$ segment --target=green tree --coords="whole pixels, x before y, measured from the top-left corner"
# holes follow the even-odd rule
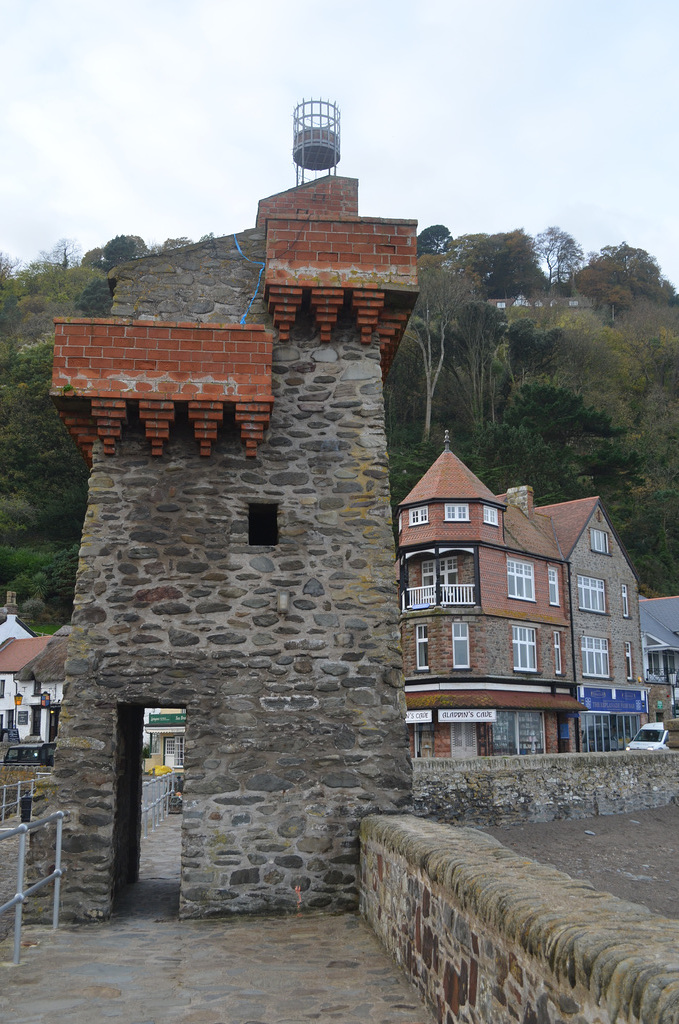
[[[659,264],[645,250],[634,248],[625,242],[617,246],[606,246],[598,253],[590,254],[587,265],[575,276],[578,290],[593,300],[597,307],[609,306],[613,316],[631,307],[636,299],[646,298],[656,302],[667,302],[673,292],[662,278]]]
[[[457,310],[452,335],[448,365],[459,386],[459,395],[467,410],[469,420],[476,428],[487,418],[494,419],[495,415],[494,386],[498,375],[502,376],[505,371],[505,361],[500,350],[507,325],[503,313],[486,302],[468,301],[461,304]]]
[[[82,312],[92,317],[105,317],[110,314],[112,306],[112,297],[107,280],[103,278],[96,278],[88,283],[77,300],[77,305]]]
[[[424,255],[441,255],[446,252],[452,239],[449,229],[443,225],[438,224],[427,227],[417,236],[417,253],[418,257]]]
[[[554,285],[566,285],[572,280],[573,276],[581,267],[584,260],[584,254],[582,248],[571,235],[556,226],[550,226],[535,237],[535,251],[546,267],[549,289]]]
[[[475,284],[482,298],[514,298],[520,295],[530,296],[545,288],[546,280],[539,267],[533,239],[522,228],[511,232],[492,234],[478,234],[461,236],[452,241],[447,252],[447,258],[453,267],[465,273]]]

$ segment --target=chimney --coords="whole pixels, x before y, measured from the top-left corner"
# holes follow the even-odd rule
[[[532,487],[526,485],[522,485],[517,487],[508,488],[506,494],[507,503],[520,509],[529,518],[533,516],[533,496],[534,492]]]
[[[18,607],[16,601],[16,592],[7,591],[5,609],[8,615],[18,615]]]

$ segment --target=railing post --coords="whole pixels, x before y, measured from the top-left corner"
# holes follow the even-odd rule
[[[56,875],[54,885],[53,927],[54,931],[58,928],[60,903],[61,863],[63,821],[64,813],[59,811],[56,826],[56,840],[55,863],[54,871]]]
[[[28,828],[25,824],[20,826],[19,845],[17,873],[17,885],[16,896],[18,899],[15,909],[14,945],[13,960],[14,964],[18,965],[20,961],[21,931],[22,923],[24,870],[25,862],[26,836]]]

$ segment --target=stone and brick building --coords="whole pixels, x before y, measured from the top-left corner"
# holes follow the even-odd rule
[[[411,749],[413,756],[464,757],[479,755],[554,753],[585,749],[619,749],[645,709],[618,721],[617,715],[643,699],[630,672],[640,657],[637,591],[635,574],[598,498],[535,509],[531,487],[517,487],[497,497],[459,460],[446,443],[446,449],[400,505],[398,553],[402,636]],[[596,738],[605,732],[600,716],[606,714],[608,745]],[[591,538],[606,549],[602,562]]]
[[[88,919],[109,915],[116,890],[138,874],[142,728],[145,708],[185,711],[184,794],[181,912],[184,916],[356,906],[359,822],[368,811],[394,811],[407,805],[411,789],[393,560],[382,385],[416,297],[416,222],[359,217],[356,180],[329,176],[261,201],[255,229],[125,264],[109,274],[115,300],[108,320],[58,320],[52,394],[67,427],[92,467],[55,770],[60,804],[73,812],[64,841],[70,876],[64,899],[67,916]]]

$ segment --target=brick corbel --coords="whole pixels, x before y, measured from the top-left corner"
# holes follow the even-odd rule
[[[257,444],[263,440],[264,431],[268,426],[274,399],[267,401],[244,401],[235,403],[235,417],[236,423],[240,424],[241,438],[245,446],[247,457],[254,457],[257,453]]]
[[[199,444],[201,456],[210,456],[212,442],[217,440],[217,430],[223,424],[224,410],[223,403],[219,401],[193,400],[188,402],[188,416],[194,427],[194,435]]]
[[[405,330],[409,317],[409,312],[402,310],[383,309],[376,328],[380,339],[380,351],[383,380],[386,378]]]
[[[121,438],[122,423],[126,421],[126,403],[124,399],[110,398],[101,398],[93,397],[91,401],[91,414],[96,424],[97,435],[102,441],[105,455],[115,455],[115,442]]]
[[[270,285],[268,291],[268,298],[269,310],[273,318],[274,326],[279,330],[279,340],[286,343],[289,339],[289,335],[302,302],[302,288],[290,285]]]
[[[89,468],[92,468],[92,452],[94,443],[98,436],[96,423],[90,415],[69,413],[61,408],[59,414],[71,437],[76,444]]]
[[[361,343],[370,344],[374,332],[377,328],[378,321],[384,306],[385,295],[383,291],[364,289],[354,289],[352,295],[352,306],[356,313],[358,327],[361,334]]]
[[[337,320],[338,314],[344,302],[344,288],[312,288],[310,305],[317,323],[320,327],[321,339],[322,344],[329,344],[331,339],[331,330]]]
[[[139,419],[144,423],[146,436],[151,442],[151,456],[162,456],[164,443],[169,439],[169,431],[170,423],[174,422],[175,412],[173,401],[156,399],[139,399]]]

